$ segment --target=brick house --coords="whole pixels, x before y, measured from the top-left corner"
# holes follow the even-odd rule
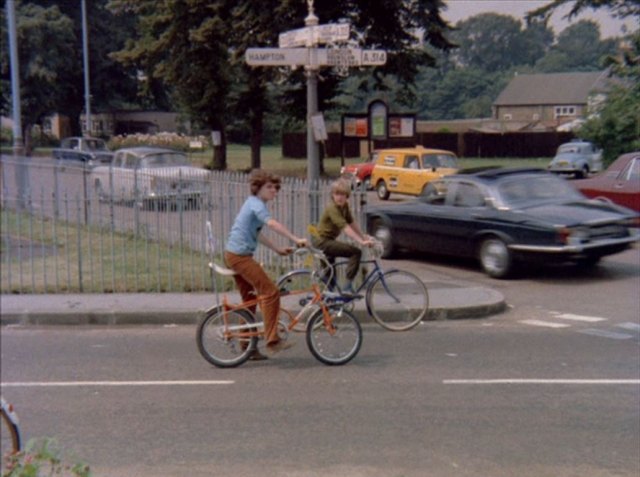
[[[620,80],[609,77],[609,72],[605,70],[596,72],[584,72],[516,75],[493,103],[493,119],[505,122],[513,121],[520,122],[537,123],[548,128],[556,128],[563,124],[586,118],[605,97],[608,90]]]

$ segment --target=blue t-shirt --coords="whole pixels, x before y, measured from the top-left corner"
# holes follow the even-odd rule
[[[262,227],[266,224],[271,217],[265,202],[253,195],[246,199],[237,216],[231,229],[226,246],[226,250],[237,255],[253,255],[257,246],[258,240],[258,236]]]

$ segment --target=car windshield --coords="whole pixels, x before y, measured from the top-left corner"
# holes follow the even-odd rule
[[[521,206],[526,203],[534,202],[553,201],[564,201],[579,200],[584,198],[581,194],[568,184],[564,179],[549,175],[544,175],[534,176],[529,175],[525,176],[512,177],[503,179],[497,186],[497,190],[503,202],[508,206]]]
[[[177,153],[159,153],[145,156],[141,162],[141,167],[146,168],[171,167],[189,165],[185,155]]]
[[[98,140],[86,140],[86,145],[88,150],[95,151],[106,151],[107,149],[106,144],[104,141]]]
[[[558,154],[575,153],[580,153],[582,148],[578,145],[572,144],[568,144],[559,146],[557,153]]]
[[[457,164],[455,156],[448,154],[424,154],[422,157],[422,167],[425,169],[436,167],[453,168],[457,168]]]

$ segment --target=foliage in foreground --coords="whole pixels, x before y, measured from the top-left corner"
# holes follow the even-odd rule
[[[43,477],[47,476],[74,477],[91,477],[92,474],[90,468],[86,463],[79,461],[72,462],[64,456],[64,452],[54,439],[48,438],[33,439],[28,442],[24,450],[16,454],[3,457],[5,461],[5,470],[1,477]]]

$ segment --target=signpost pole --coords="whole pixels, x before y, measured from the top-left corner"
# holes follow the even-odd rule
[[[310,199],[310,219],[311,223],[317,223],[319,216],[319,181],[320,163],[318,143],[314,139],[312,120],[313,115],[318,112],[317,81],[318,65],[312,63],[305,66],[307,82],[307,175]],[[305,25],[308,27],[316,26],[319,22],[318,18],[313,11],[313,0],[308,0],[309,13],[305,20]],[[311,34],[308,40],[307,48],[315,48],[317,44],[316,38]]]

